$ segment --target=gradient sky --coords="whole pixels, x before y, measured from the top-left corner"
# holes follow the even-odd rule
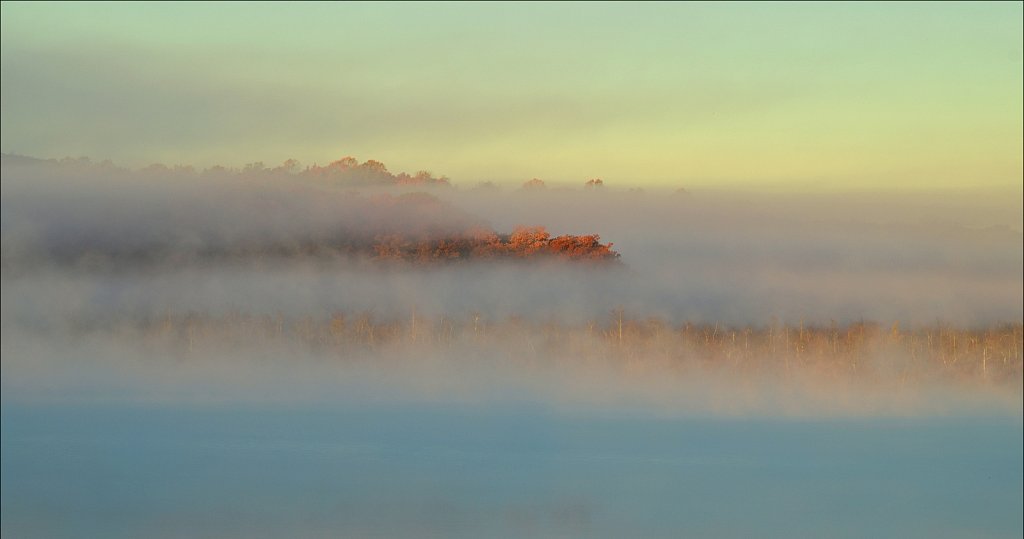
[[[382,160],[394,171],[426,169],[467,185],[484,180],[519,182],[532,177],[576,183],[595,176],[617,185],[787,186],[802,189],[831,188],[1020,186],[1022,182],[1022,35],[1022,3],[864,3],[452,4],[2,3],[2,151],[42,157],[85,155],[135,167],[154,162],[237,166],[254,161],[276,164],[290,157],[323,164],[346,155]]]

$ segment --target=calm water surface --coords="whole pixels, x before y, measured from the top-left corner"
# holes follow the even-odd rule
[[[4,537],[851,537],[1022,537],[1022,423],[1020,417],[794,420],[669,418],[624,411],[560,412],[536,405],[396,404],[338,403],[295,406],[75,405],[3,403],[2,416],[2,533]]]

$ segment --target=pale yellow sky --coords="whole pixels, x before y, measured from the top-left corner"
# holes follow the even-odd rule
[[[347,155],[384,161],[393,171],[426,169],[464,184],[487,180],[518,183],[530,178],[577,183],[594,176],[619,185],[755,186],[830,189],[1019,186],[1022,181],[1022,3],[839,3],[361,4],[81,4],[2,3],[2,151],[44,157],[83,155],[139,167],[150,162],[241,165],[251,161],[322,163]]]

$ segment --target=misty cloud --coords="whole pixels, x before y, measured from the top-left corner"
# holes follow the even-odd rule
[[[500,316],[546,314],[580,319],[621,307],[639,315],[661,315],[673,321],[696,320],[746,324],[767,323],[773,316],[789,322],[869,319],[910,323],[984,324],[1021,321],[1024,259],[1019,222],[1020,203],[984,194],[871,197],[762,195],[627,193],[612,186],[599,190],[551,188],[539,192],[443,189],[417,199],[400,188],[368,189],[321,177],[312,178],[263,167],[229,174],[172,169],[122,170],[103,165],[24,166],[5,163],[3,189],[3,253],[6,297],[35,286],[32,282],[62,282],[88,297],[100,286],[120,309],[216,310],[239,304],[253,312],[300,309],[315,298],[319,309],[406,311],[414,306],[435,312],[491,311]],[[598,234],[623,255],[624,268],[608,271],[577,267],[480,265],[413,270],[396,267],[388,270],[337,260],[272,259],[256,265],[205,261],[187,255],[201,249],[326,241],[339,233],[366,239],[385,231],[440,237],[473,229],[508,231],[519,225],[546,226],[552,234]],[[106,273],[47,268],[46,256],[63,253],[126,252],[150,245],[160,245],[167,265],[137,270],[116,266],[116,279]],[[21,277],[19,267],[40,256],[43,267]]]
[[[5,156],[2,189],[4,381],[9,394],[27,396],[43,387],[79,387],[75,372],[94,362],[118,391],[180,392],[244,396],[253,387],[282,382],[281,399],[300,388],[392,387],[396,394],[480,398],[492,391],[521,395],[573,395],[565,405],[614,398],[691,410],[744,413],[764,407],[796,415],[814,409],[845,413],[939,410],[931,395],[945,387],[933,381],[910,389],[884,384],[831,385],[808,373],[778,381],[772,373],[758,378],[752,393],[732,374],[694,369],[706,352],[671,343],[688,324],[703,324],[708,336],[764,334],[806,326],[849,332],[860,320],[908,328],[1011,328],[1022,320],[1022,250],[1018,203],[979,192],[960,197],[795,196],[762,194],[632,192],[610,185],[597,189],[554,185],[542,190],[465,189],[393,182],[368,186],[361,176],[303,174],[303,168],[253,166],[242,170],[153,167],[136,171],[82,161],[38,162]],[[552,234],[599,234],[622,254],[622,263],[610,266],[542,261],[391,264],[369,257],[306,248],[339,236],[371,240],[383,230],[438,238],[472,229],[508,231],[519,225],[546,226]],[[613,337],[617,317],[627,328],[653,327],[668,333],[645,344],[651,353],[621,351]],[[361,347],[317,351],[318,335],[337,321],[345,335],[362,326]],[[238,254],[253,245],[307,245],[266,257],[207,257],[211,249]],[[1012,380],[1017,332],[992,341]],[[991,352],[975,347],[963,365],[975,377]],[[221,332],[240,323],[261,336],[241,339]],[[890,357],[860,350],[886,368],[913,347]],[[1020,393],[1010,392],[988,403],[1016,403]],[[152,340],[170,323],[172,338]],[[143,264],[129,254],[155,251]],[[550,339],[564,334],[570,349]],[[685,386],[686,400],[670,397]],[[434,341],[414,340],[421,330]],[[786,336],[787,350],[799,352]]]

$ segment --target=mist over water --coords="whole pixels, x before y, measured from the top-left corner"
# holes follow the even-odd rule
[[[530,190],[431,189],[427,204],[375,205],[385,189],[354,189],[293,177],[241,172],[224,177],[169,170],[147,173],[88,166],[5,166],[3,188],[3,257],[6,291],[62,291],[59,308],[136,313],[164,309],[177,312],[239,310],[255,313],[320,314],[332,310],[375,310],[386,315],[417,308],[431,313],[542,316],[589,318],[621,306],[638,316],[658,315],[673,321],[706,321],[736,324],[767,324],[773,316],[787,323],[871,320],[888,323],[981,325],[1021,321],[1024,266],[1020,199],[1007,193],[859,194],[798,195],[743,193],[628,192],[611,188]],[[269,257],[256,261],[209,257],[209,253],[261,245],[274,247],[325,244],[338,237],[371,239],[382,230],[441,235],[479,226],[507,232],[517,225],[544,226],[553,234],[598,234],[622,255],[621,268],[597,271],[585,265],[523,265],[459,263],[422,268],[392,268],[329,257]],[[14,307],[27,314],[55,300],[28,301],[4,299],[5,317]]]
[[[368,3],[3,3],[0,12],[0,538],[159,538],[1014,538],[1024,537],[1024,130],[1021,2],[899,3]]]
[[[131,171],[80,164],[4,164],[2,188],[2,298],[0,304],[4,536],[215,537],[333,536],[444,537],[794,536],[1011,537],[1021,534],[1021,331],[1024,266],[1019,199],[991,193],[909,195],[631,192],[621,189],[354,188],[283,173],[255,172],[196,174],[183,169]],[[468,231],[506,234],[519,225],[542,226],[553,236],[597,234],[622,256],[616,263],[503,258],[389,262],[374,253],[382,232],[427,239]]]
[[[884,326],[985,328],[1021,323],[1024,265],[1020,202],[990,193],[903,195],[798,195],[745,193],[635,192],[612,188],[487,189],[448,187],[352,187],[350,181],[298,174],[291,168],[196,173],[187,168],[130,170],[78,161],[55,163],[6,158],[2,183],[4,386],[10,394],[32,395],[18,386],[44,384],[50,372],[61,388],[80,379],[67,373],[106,365],[110,383],[126,373],[147,373],[152,385],[198,377],[224,385],[220,393],[248,400],[232,384],[261,377],[259,396],[308,393],[286,384],[374,371],[406,392],[409,379],[434,388],[432,398],[497,392],[555,395],[571,378],[584,401],[623,392],[690,409],[793,413],[800,400],[782,396],[793,390],[806,397],[820,376],[806,378],[772,372],[784,327],[833,327],[824,346],[838,353],[839,328],[866,321]],[[389,234],[436,239],[476,230],[505,232],[519,225],[546,227],[552,234],[598,234],[622,255],[619,264],[463,258],[448,262],[387,263],[363,247]],[[675,329],[690,324],[714,325],[714,333],[744,338],[743,354],[758,374],[745,378],[753,393],[702,366],[672,370],[715,353],[714,347],[670,352],[695,340],[674,342]],[[908,390],[904,373],[898,398],[880,381],[859,384],[858,391],[880,392],[884,406],[857,406],[857,391],[843,399],[832,384],[801,406],[809,410],[899,410]],[[859,360],[905,373],[910,350],[886,348],[843,363],[854,371]],[[1011,366],[1018,362],[1013,333],[994,342]],[[769,334],[767,348],[750,347],[750,328]],[[929,383],[924,394],[947,388]]]

